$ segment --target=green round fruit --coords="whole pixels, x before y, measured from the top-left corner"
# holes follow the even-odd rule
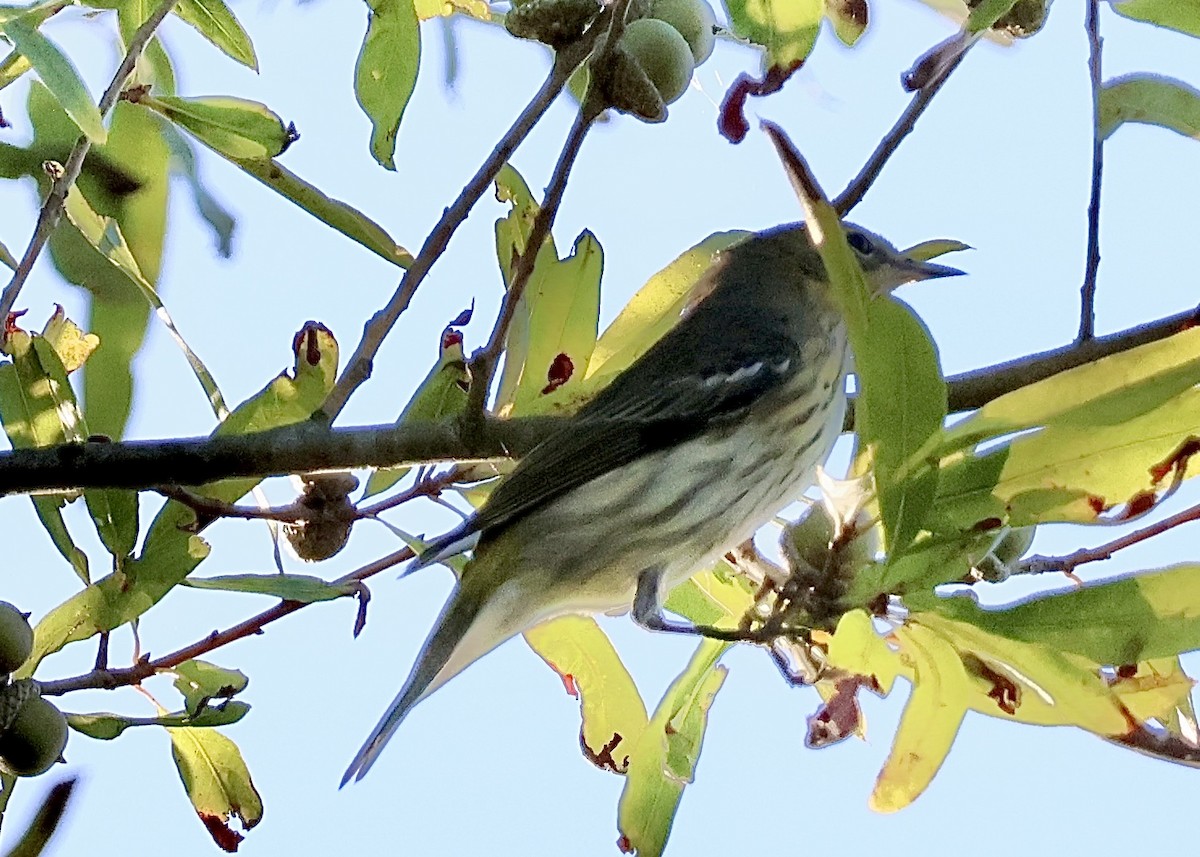
[[[40,696],[30,696],[21,707],[8,731],[0,735],[0,762],[8,771],[17,776],[37,776],[49,770],[61,757],[67,741],[67,722],[65,716],[52,704]]]
[[[0,602],[0,674],[9,674],[19,668],[28,658],[32,650],[33,640],[33,632],[25,614],[8,602]]]
[[[716,22],[714,11],[706,0],[653,0],[648,17],[664,21],[676,29],[686,40],[691,50],[696,67],[706,61],[712,54],[716,40],[714,29]]]
[[[653,18],[634,20],[626,26],[620,45],[641,67],[654,85],[665,104],[669,104],[681,97],[688,88],[694,67],[694,60],[690,47],[680,32],[666,22]]]

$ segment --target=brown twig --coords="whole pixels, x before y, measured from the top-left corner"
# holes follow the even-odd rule
[[[527,136],[565,86],[572,73],[586,59],[600,34],[607,29],[607,15],[603,14],[580,38],[557,52],[550,72],[542,86],[495,147],[430,233],[387,304],[367,322],[362,337],[341,376],[324,403],[323,411],[331,422],[341,411],[354,391],[370,377],[372,362],[387,335],[408,306],[416,290],[448,245],[450,239],[515,150]]]
[[[296,501],[279,507],[246,507],[208,497],[178,486],[168,485],[158,485],[151,488],[156,492],[189,508],[201,518],[211,519],[222,518],[269,520],[287,523],[295,523],[320,517],[320,514]]]
[[[1071,573],[1079,566],[1086,563],[1110,559],[1116,552],[1155,537],[1176,527],[1200,519],[1200,504],[1129,534],[1096,547],[1080,550],[1068,555],[1059,557],[1035,556],[1022,561],[1019,566],[1019,573],[1028,574],[1037,574],[1051,572]]]
[[[437,475],[418,476],[413,485],[389,498],[359,509],[358,516],[362,518],[373,518],[384,512],[421,497],[435,498],[458,479],[458,468],[450,468]]]
[[[53,179],[50,190],[41,208],[33,235],[10,281],[0,295],[0,320],[7,318],[14,306],[21,289],[31,273],[34,264],[61,218],[68,193],[81,172],[84,161],[92,145],[91,139],[84,135],[78,139],[60,173]],[[137,62],[157,28],[180,0],[163,0],[131,37],[127,50],[110,83],[98,102],[98,108],[101,118],[105,118],[116,102],[126,81],[133,72]]]
[[[249,636],[260,634],[265,626],[305,607],[309,602],[284,600],[272,607],[223,631],[215,631],[202,639],[162,657],[154,659],[143,657],[129,668],[97,670],[75,676],[41,683],[42,695],[60,695],[80,689],[110,689],[137,684],[154,675],[211,652],[223,646]],[[415,556],[412,550],[406,547],[361,567],[333,581],[332,585],[361,582]]]
[[[954,70],[959,66],[972,43],[968,44],[918,90],[908,106],[890,130],[881,140],[860,171],[831,203],[840,216],[844,216],[861,201],[867,191],[881,173],[887,162],[903,140],[914,128],[917,121]]]
[[[549,236],[561,202],[569,175],[587,133],[603,109],[597,109],[589,98],[581,107],[567,137],[557,162],[542,205],[536,215],[526,244],[519,256],[510,283],[487,344],[470,362],[471,379],[464,419],[477,423],[482,420],[486,404],[487,394],[506,343],[507,332],[525,289],[533,273],[540,250]],[[473,424],[467,431],[473,431]]]
[[[1093,339],[1095,331],[1095,304],[1098,270],[1100,262],[1099,237],[1100,203],[1103,166],[1103,140],[1100,127],[1100,111],[1102,40],[1099,34],[1099,0],[1087,0],[1086,25],[1089,42],[1089,67],[1093,114],[1092,137],[1092,167],[1090,197],[1088,209],[1088,234],[1085,276],[1081,288],[1081,310],[1078,338],[1081,342]]]

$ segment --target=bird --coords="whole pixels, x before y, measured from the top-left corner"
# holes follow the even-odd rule
[[[473,551],[398,695],[347,769],[341,784],[362,779],[412,708],[493,648],[543,622],[564,614],[630,611],[635,622],[654,631],[681,631],[690,627],[663,617],[665,593],[746,539],[810,487],[841,430],[846,404],[846,379],[850,358],[846,329],[819,253],[801,222],[756,233],[718,254],[692,291],[694,299],[674,327],[546,439],[530,450],[475,514],[452,531],[429,542],[410,568],[419,568]],[[884,238],[853,224],[845,224],[846,238],[872,291],[882,294],[906,282],[963,274],[958,269],[905,256]]]

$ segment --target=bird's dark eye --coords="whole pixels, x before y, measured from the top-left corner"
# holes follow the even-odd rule
[[[874,246],[870,239],[861,233],[857,232],[849,232],[846,236],[849,246],[859,254],[865,256],[870,255],[874,250]]]

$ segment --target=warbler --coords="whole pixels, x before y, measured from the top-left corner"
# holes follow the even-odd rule
[[[429,544],[413,567],[439,562],[469,550],[474,551],[398,695],[341,780],[362,779],[411,708],[500,643],[558,615],[631,610],[636,622],[654,630],[680,630],[661,615],[665,593],[746,539],[812,484],[817,466],[825,461],[843,425],[849,353],[845,324],[837,308],[823,263],[803,224],[790,224],[754,235],[721,253],[694,289],[699,298],[670,332],[621,373],[561,429],[530,451],[472,518]],[[847,239],[871,287],[880,294],[906,282],[962,274],[955,268],[907,258],[885,239],[847,223]]]

